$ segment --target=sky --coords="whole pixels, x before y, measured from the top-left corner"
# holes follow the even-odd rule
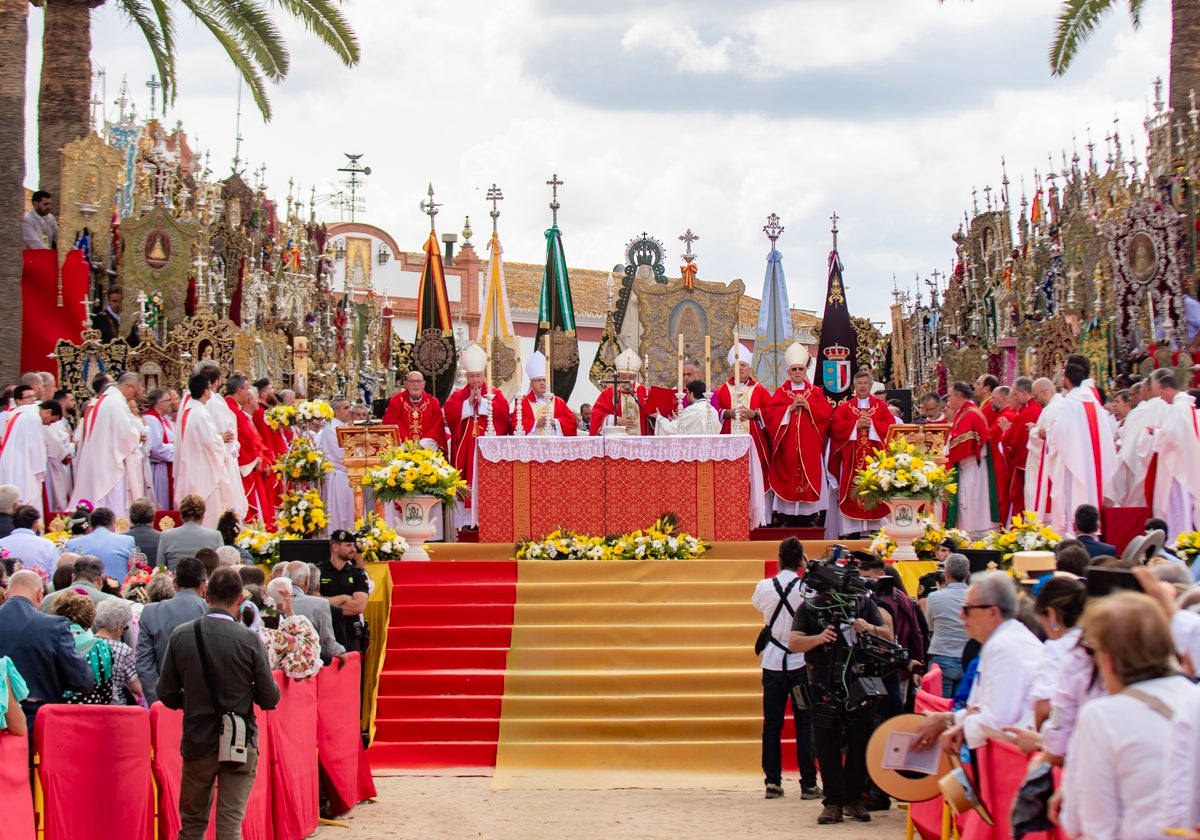
[[[1169,3],[1148,3],[1136,32],[1121,7],[1107,17],[1064,77],[1051,77],[1046,59],[1060,0],[740,0],[521,0],[433,3],[404,0],[346,0],[343,7],[359,37],[363,60],[348,69],[298,24],[283,25],[293,61],[289,78],[269,90],[275,118],[264,124],[246,91],[241,98],[241,157],[250,173],[265,163],[268,188],[282,204],[291,178],[303,199],[337,193],[346,152],[359,153],[371,170],[358,219],[384,228],[405,250],[420,251],[430,223],[418,206],[431,183],[440,207],[438,232],[460,231],[468,215],[482,254],[489,232],[487,192],[493,182],[503,190],[499,230],[506,260],[543,262],[552,173],[561,179],[559,219],[568,265],[601,270],[623,262],[625,245],[644,231],[666,245],[668,275],[677,276],[684,229],[695,231],[700,279],[725,282],[742,277],[750,294],[760,296],[769,243],[762,230],[771,212],[785,229],[779,240],[792,306],[822,311],[832,212],[839,214],[839,247],[852,314],[887,320],[894,282],[915,291],[917,278],[949,270],[954,254],[951,236],[985,186],[999,188],[1004,157],[1014,202],[1051,163],[1061,171],[1063,150],[1087,158],[1088,129],[1101,162],[1116,118],[1124,148],[1144,158],[1146,118],[1156,76],[1167,76],[1170,33]],[[168,125],[181,120],[195,148],[208,151],[215,176],[229,174],[237,135],[238,75],[206,30],[181,17],[178,97],[167,113]],[[152,63],[143,39],[110,3],[93,12],[93,62],[103,70],[107,116],[115,119],[118,85],[126,78],[141,116],[148,113]],[[41,10],[30,9],[30,148],[34,139]],[[317,206],[318,219],[334,221],[347,217],[329,202]]]

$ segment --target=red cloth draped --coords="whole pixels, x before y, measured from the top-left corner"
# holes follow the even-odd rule
[[[28,736],[18,736],[0,733],[0,812],[3,816],[5,836],[30,840],[36,836],[34,813],[28,771]]]
[[[359,706],[361,655],[355,652],[349,654],[344,664],[339,667],[337,660],[320,670],[317,676],[317,749],[320,774],[334,813],[341,814],[350,810],[359,800],[359,752],[363,750],[358,718],[344,712]]]
[[[974,754],[982,769],[982,783],[980,793],[994,821],[995,826],[989,826],[973,811],[960,816],[960,835],[963,840],[1008,840],[1012,837],[1010,816],[1013,800],[1025,777],[1030,758],[1010,743],[990,740]],[[1049,840],[1046,831],[1024,835],[1029,840]],[[977,778],[972,770],[971,777]]]
[[[54,352],[57,342],[61,339],[74,343],[79,343],[83,322],[91,318],[81,300],[89,293],[90,273],[81,250],[69,251],[62,268],[62,305],[58,306],[58,264],[56,251],[44,249],[24,250],[21,284],[22,312],[21,370],[45,370],[49,354]]]
[[[925,674],[921,680],[920,688],[935,696],[939,696],[942,694],[943,678],[942,672],[940,668],[937,664],[930,664]]]
[[[273,751],[270,769],[275,836],[281,838],[303,838],[315,831],[319,823],[319,777],[316,751],[312,748],[317,741],[317,680],[296,681],[286,678],[281,671],[275,671],[274,676],[281,689],[281,698],[274,712],[267,717]],[[356,702],[349,712],[357,727],[358,715]]]
[[[1017,413],[1009,408],[999,412],[988,410],[985,414],[989,424],[990,453],[994,472],[999,514],[999,522],[1008,522],[1011,518],[1011,503],[1010,492],[1011,472],[1009,468],[1007,452],[1004,448],[1005,431],[998,422],[1004,417],[1011,425],[1016,423]]]
[[[38,773],[44,795],[44,840],[151,840],[154,836],[154,811],[150,727],[147,713],[138,707],[67,705],[50,704],[39,709],[35,725],[35,746],[41,758]]]
[[[442,408],[437,398],[423,391],[420,403],[414,406],[406,391],[401,391],[390,399],[383,416],[383,425],[397,425],[400,439],[416,442],[423,438],[428,438],[435,441],[443,453],[448,452],[445,424]]]

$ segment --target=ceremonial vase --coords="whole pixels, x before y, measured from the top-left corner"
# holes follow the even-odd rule
[[[896,548],[892,555],[892,561],[915,561],[919,559],[912,542],[924,532],[924,526],[919,520],[919,515],[931,505],[926,499],[895,497],[884,501],[890,511],[883,529],[896,543]]]
[[[436,522],[432,515],[433,510],[439,503],[439,499],[432,496],[410,496],[397,499],[393,502],[397,515],[395,531],[407,540],[408,548],[404,553],[403,560],[429,560],[430,558],[424,547],[424,542],[435,534]]]

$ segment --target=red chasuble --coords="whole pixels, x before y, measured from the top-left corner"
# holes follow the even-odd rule
[[[589,426],[589,433],[594,436],[602,433],[607,418],[620,412],[614,411],[614,395],[612,386],[608,385],[600,392],[593,405]],[[639,405],[640,435],[654,435],[653,419],[648,416],[646,409],[648,405],[648,391],[643,385],[637,385],[633,392]]]
[[[268,467],[273,466],[289,447],[284,429],[272,430],[265,418],[266,406],[260,402],[253,416],[254,425],[264,446],[264,457]],[[280,477],[273,471],[263,471],[263,485],[268,497],[269,507],[273,510],[277,508],[281,492]]]
[[[823,457],[833,409],[821,390],[806,382],[800,390],[796,390],[790,381],[780,386],[772,396],[765,410],[766,425],[772,439],[772,456],[768,474],[768,486],[778,497],[789,502],[814,502],[819,500],[825,476]],[[792,411],[793,398],[796,393],[805,393],[810,408]],[[788,423],[782,423],[790,411]]]
[[[1012,514],[1021,513],[1031,507],[1032,500],[1025,500],[1025,473],[1028,456],[1029,431],[1027,424],[1036,424],[1042,408],[1032,399],[1017,413],[1012,425],[1004,436],[1004,456],[1010,477],[1009,486],[1009,497]]]
[[[990,441],[990,434],[986,418],[977,405],[971,401],[966,401],[955,415],[948,442],[948,462],[951,467],[970,457],[981,459],[983,447]]]
[[[830,427],[830,471],[838,475],[838,506],[844,516],[857,519],[879,519],[886,514],[886,507],[864,508],[860,503],[854,489],[855,474],[864,467],[867,458],[883,448],[887,437],[887,429],[897,421],[884,401],[872,396],[867,407],[860,409],[854,396],[837,406],[832,415]],[[856,425],[862,415],[869,416],[879,441],[871,440],[868,430],[857,430]]]
[[[448,450],[443,412],[439,401],[427,392],[423,392],[419,403],[414,404],[409,397],[407,391],[401,391],[391,398],[385,411],[383,425],[397,425],[400,439],[417,442],[424,437],[435,441],[444,454]]]
[[[744,421],[747,429],[753,440],[765,478],[771,453],[771,443],[764,424],[766,407],[770,400],[770,392],[751,377],[741,383],[746,390],[742,406],[762,412],[763,421],[756,419]],[[723,411],[733,409],[734,381],[730,377],[715,393],[713,399],[714,405],[723,418]],[[723,419],[720,434],[731,434],[732,420]]]
[[[444,407],[445,419],[450,429],[454,465],[461,473],[468,485],[472,484],[476,447],[476,438],[487,435],[488,417],[479,415],[478,407],[472,410],[471,388],[466,386],[450,394]],[[509,435],[509,408],[503,393],[492,387],[489,392],[492,400],[494,434],[499,435]],[[472,506],[469,495],[464,501],[466,507]]]
[[[251,416],[241,409],[233,397],[226,397],[225,401],[236,418],[239,449],[238,454],[238,464],[245,495],[250,508],[246,517],[247,522],[260,518],[267,527],[273,527],[273,514],[272,503],[263,483],[262,471],[270,453],[265,453],[265,446],[254,426]]]
[[[999,412],[991,410],[984,413],[989,423],[989,432],[990,450],[995,477],[997,498],[999,510],[999,522],[1009,522],[1011,517],[1010,506],[1010,488],[1011,476],[1008,464],[1006,451],[1003,446],[1004,431],[999,424],[1000,418],[1006,418],[1015,425],[1017,413],[1012,409],[1008,408]]]
[[[577,436],[577,426],[574,414],[563,400],[555,395],[554,400],[554,418],[558,420],[564,437]],[[537,408],[535,399],[530,392],[523,396],[521,400],[521,422],[525,435],[532,434],[533,426],[537,418],[536,414]]]

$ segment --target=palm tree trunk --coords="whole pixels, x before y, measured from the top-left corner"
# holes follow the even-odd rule
[[[1170,65],[1170,104],[1176,114],[1176,119],[1188,120],[1187,113],[1193,107],[1189,96],[1193,90],[1200,97],[1200,0],[1172,0],[1172,35]]]
[[[89,127],[89,102],[91,98],[90,29],[90,9],[104,0],[45,0],[42,48],[43,62],[41,72],[38,111],[38,141],[39,187],[53,192],[53,211],[57,214],[61,191],[62,147],[86,135]],[[63,230],[61,236],[73,236],[76,232]]]
[[[24,187],[25,165],[25,87],[28,1],[24,0],[0,0],[0,160],[5,163],[0,167],[0,344],[5,350],[0,356],[0,383],[17,382],[19,374],[22,314],[21,291],[22,252],[21,219],[26,209]]]

